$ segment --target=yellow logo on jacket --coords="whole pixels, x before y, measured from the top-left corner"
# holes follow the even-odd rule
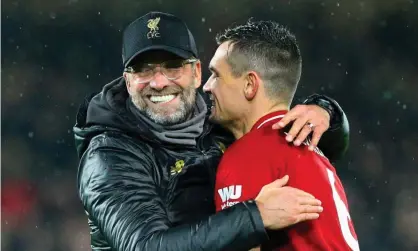
[[[226,149],[226,146],[221,142],[217,142],[218,146],[222,153],[224,153]]]
[[[171,166],[170,170],[170,174],[173,175],[179,174],[182,170],[184,166],[184,160],[178,160],[176,161],[174,166]]]

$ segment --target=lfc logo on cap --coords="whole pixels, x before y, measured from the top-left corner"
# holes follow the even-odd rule
[[[160,37],[160,33],[158,32],[159,28],[158,26],[160,19],[160,17],[158,17],[154,19],[150,19],[146,22],[148,23],[147,26],[150,30],[149,31],[147,34],[147,38],[149,39],[153,38]]]

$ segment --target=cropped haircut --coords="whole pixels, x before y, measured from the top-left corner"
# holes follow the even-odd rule
[[[228,51],[227,62],[230,66],[233,76],[238,77],[249,71],[254,71],[258,73],[264,82],[267,97],[273,100],[282,100],[290,103],[293,97],[300,79],[302,67],[302,60],[300,52],[295,36],[287,29],[278,23],[271,21],[253,21],[249,19],[246,24],[231,27],[216,35],[216,42],[219,45],[225,42],[230,42],[230,48]]]

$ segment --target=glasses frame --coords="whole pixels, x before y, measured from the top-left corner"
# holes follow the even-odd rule
[[[159,67],[158,71],[163,75],[169,80],[175,80],[180,78],[183,74],[184,73],[180,74],[180,76],[173,78],[168,77],[162,70],[162,68],[167,69],[167,68],[163,66],[168,62],[172,61],[174,60],[169,60],[156,64],[143,64],[149,66],[153,69],[152,70],[153,74],[151,75],[150,79],[146,81],[145,80],[142,82],[147,82],[151,80],[154,76],[156,72],[157,67]],[[194,58],[190,58],[182,61],[182,63],[181,68],[185,69],[184,68],[185,65],[194,63],[198,61],[198,59]],[[138,72],[134,70],[132,66],[129,66],[124,69],[124,72],[131,73],[133,74],[138,73]]]

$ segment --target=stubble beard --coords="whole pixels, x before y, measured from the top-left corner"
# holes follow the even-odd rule
[[[160,108],[149,107],[145,101],[143,97],[147,95],[162,95],[167,94],[169,90],[163,90],[159,92],[155,90],[145,89],[131,96],[132,101],[136,108],[143,112],[147,117],[153,121],[158,124],[165,125],[172,125],[181,123],[185,121],[190,118],[194,108],[196,99],[196,88],[194,88],[194,79],[187,88],[181,90],[178,94],[179,102],[178,106],[175,111],[170,113],[163,108],[159,109]]]

